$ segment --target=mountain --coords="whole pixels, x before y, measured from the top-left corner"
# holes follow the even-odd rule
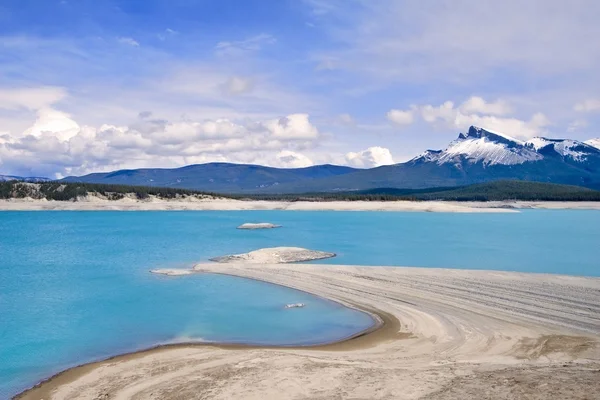
[[[600,189],[600,149],[583,142],[567,139],[551,139],[539,137],[525,142],[500,133],[472,126],[467,133],[462,133],[443,150],[428,150],[405,163],[357,171],[346,175],[315,180],[306,185],[294,184],[287,184],[264,190],[273,192],[286,193],[363,190],[382,187],[416,189],[422,188],[459,186],[498,180],[522,180],[566,184]]]
[[[92,174],[80,177],[67,177],[64,181],[171,187],[225,193],[304,193],[357,191],[378,188],[396,188],[413,189],[460,186],[499,180],[522,180],[582,186],[600,190],[600,149],[594,146],[596,141],[582,142],[569,139],[553,139],[537,137],[527,141],[522,141],[501,133],[472,126],[466,133],[462,133],[443,150],[428,150],[408,162],[369,169],[356,169],[340,166],[324,165],[295,169],[282,169],[251,165],[216,163],[189,166],[175,169],[141,169]]]
[[[110,184],[168,187],[225,193],[259,192],[271,188],[275,188],[279,185],[310,181],[347,174],[357,171],[357,169],[342,166],[328,165],[321,165],[304,168],[282,169],[254,165],[219,163],[207,163],[209,164],[192,165],[175,169],[146,169],[124,170],[107,173],[95,173],[79,177],[67,177],[62,181]]]
[[[22,177],[18,176],[0,175],[0,182],[15,181],[21,181],[35,183],[51,181],[50,180],[49,178],[37,177]]]

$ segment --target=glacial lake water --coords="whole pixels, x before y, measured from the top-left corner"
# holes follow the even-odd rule
[[[369,212],[212,211],[136,212],[0,212],[0,399],[7,398],[47,377],[68,367],[163,343],[196,340],[282,345],[322,343],[342,338],[367,328],[373,322],[368,315],[302,292],[260,282],[227,276],[207,275],[168,277],[150,274],[148,269],[187,267],[211,257],[276,246],[297,246],[338,253],[337,258],[319,261],[324,264],[382,265],[486,269],[600,276],[600,211],[525,210],[519,213],[480,214]],[[243,222],[270,222],[283,225],[280,229],[252,231],[235,230]],[[285,310],[284,304],[306,302],[306,308]]]

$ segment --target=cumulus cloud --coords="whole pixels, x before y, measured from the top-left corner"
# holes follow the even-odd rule
[[[279,166],[287,168],[300,168],[312,166],[314,164],[312,160],[308,157],[300,153],[288,150],[281,150],[276,156]]]
[[[125,168],[154,167],[175,167],[198,162],[223,161],[264,164],[285,167],[304,167],[314,164],[310,157],[298,151],[316,146],[319,135],[316,127],[312,125],[307,114],[292,114],[282,118],[263,121],[217,119],[199,121],[185,120],[171,121],[152,117],[151,113],[141,113],[140,118],[125,127],[107,124],[95,127],[78,124],[69,114],[49,108],[43,108],[38,111],[38,117],[31,127],[19,134],[4,134],[0,136],[0,167],[4,172],[19,173],[23,172],[54,177]]]
[[[509,114],[512,112],[512,108],[509,103],[503,100],[499,99],[494,102],[486,102],[482,97],[473,96],[463,103],[460,107],[461,112],[467,114],[474,113],[496,115],[500,116]]]
[[[22,88],[0,89],[0,109],[16,110],[22,108],[32,110],[37,110],[51,105],[61,100],[67,96],[67,90],[61,87],[47,86],[41,86],[43,87],[27,88]]]
[[[405,111],[404,110],[392,109],[387,114],[387,119],[392,122],[398,125],[404,126],[412,124],[414,120],[413,110],[409,110]]]
[[[501,118],[494,116],[465,115],[458,113],[454,121],[453,125],[464,130],[473,125],[507,134],[522,139],[527,139],[541,135],[545,132],[545,128],[550,125],[549,119],[542,113],[536,113],[528,120],[522,120],[515,118]]]
[[[600,111],[600,100],[598,99],[588,99],[579,103],[575,104],[574,109],[575,111],[580,112],[596,112]]]
[[[307,140],[316,139],[319,135],[318,129],[310,123],[308,114],[292,114],[279,119],[267,121],[264,125],[268,131],[272,133],[273,137],[283,140]]]
[[[63,142],[68,140],[79,133],[80,127],[68,114],[49,108],[43,108],[38,111],[38,116],[33,126],[32,126],[23,133],[24,137],[29,135],[37,137],[48,135],[52,136]]]
[[[429,123],[434,123],[439,120],[448,121],[452,120],[455,116],[457,111],[454,107],[454,103],[451,101],[445,101],[441,106],[435,107],[431,105],[427,105],[420,107],[421,116],[423,120]]]
[[[463,130],[473,125],[505,133],[518,138],[526,139],[543,134],[545,130],[551,123],[543,113],[536,113],[526,120],[508,116],[513,110],[509,103],[502,100],[498,100],[494,102],[486,102],[483,98],[472,97],[456,107],[453,101],[447,101],[438,106],[430,105],[412,105],[412,110],[418,114],[427,123],[439,128],[459,129]]]
[[[375,146],[359,152],[348,152],[345,157],[347,163],[352,166],[360,168],[368,168],[386,165],[395,164],[391,152],[387,148]]]

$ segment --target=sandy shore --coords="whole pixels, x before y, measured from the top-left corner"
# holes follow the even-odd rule
[[[296,202],[222,199],[218,198],[210,199],[200,199],[194,198],[174,200],[161,200],[154,198],[147,200],[137,200],[130,198],[112,201],[94,197],[90,197],[80,201],[55,201],[23,199],[0,200],[0,210],[28,211],[33,210],[106,210],[110,211],[161,210],[212,210],[216,211],[253,210],[326,211],[389,211],[479,213],[516,212],[520,209],[577,209],[600,210],[600,202],[526,202],[522,201],[494,202],[410,201],[334,201],[312,202],[300,201]]]
[[[490,399],[592,399],[600,390],[600,279],[562,276],[502,272],[409,268],[314,265],[207,264],[194,267],[196,271],[230,274],[262,280],[303,290],[376,313],[384,320],[384,328],[338,345],[315,348],[242,348],[235,346],[202,346],[180,345],[146,351],[72,369],[25,393],[21,399],[223,399]],[[182,276],[161,279],[187,279]]]

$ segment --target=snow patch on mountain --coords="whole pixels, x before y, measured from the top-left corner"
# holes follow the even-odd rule
[[[24,177],[14,176],[4,175],[0,175],[0,182],[16,181],[20,181],[36,183],[49,181],[51,180],[47,178],[35,177]]]
[[[460,134],[458,139],[454,140],[444,151],[426,151],[412,161],[435,162],[439,165],[447,163],[453,163],[457,164],[464,160],[473,163],[481,162],[485,165],[510,165],[521,164],[525,162],[541,160],[543,156],[534,150],[524,146],[524,142],[518,140],[506,135],[476,127],[471,127],[466,134]]]
[[[551,146],[555,152],[564,157],[568,157],[579,162],[583,162],[587,160],[590,155],[600,156],[600,153],[597,148],[587,143],[569,139],[550,139],[541,137],[537,137],[526,142],[526,146],[537,151]]]
[[[596,148],[600,150],[600,138],[596,138],[585,141],[584,143],[588,145]]]

